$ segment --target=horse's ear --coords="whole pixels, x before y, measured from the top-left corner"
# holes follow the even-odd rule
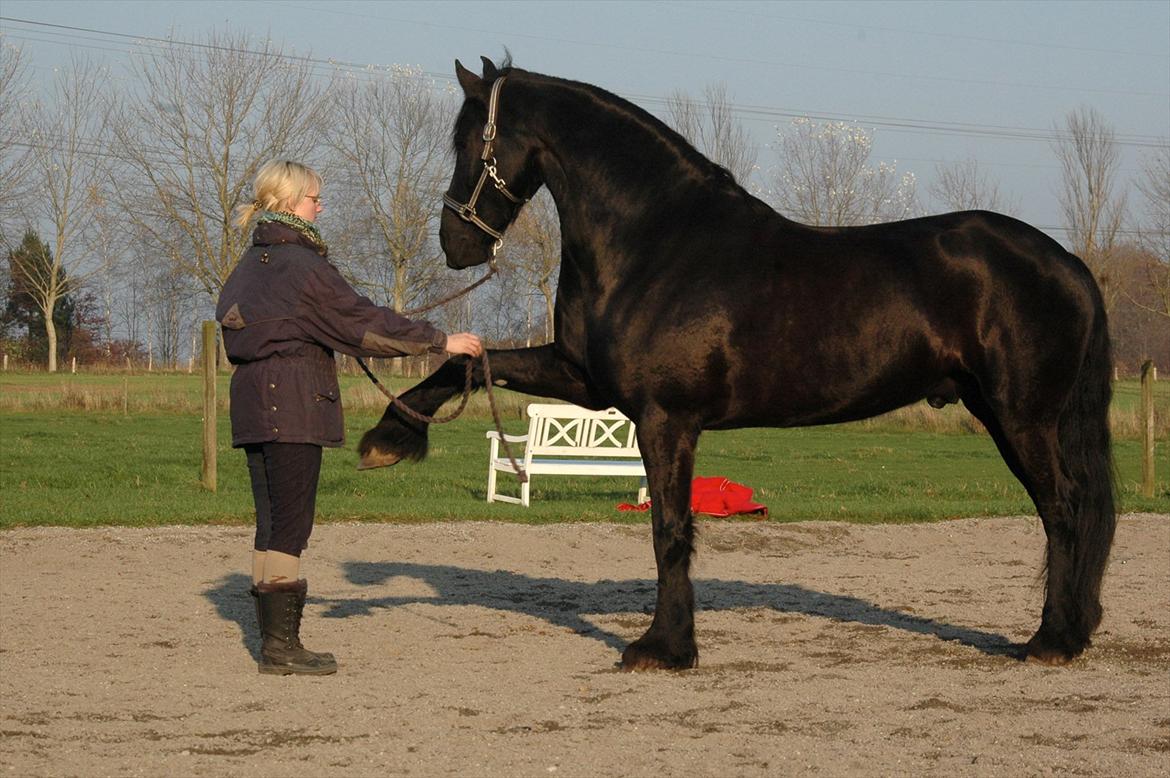
[[[483,79],[487,81],[493,81],[498,75],[498,71],[494,63],[490,59],[485,56],[481,56],[481,60],[483,64]]]
[[[479,76],[464,67],[457,58],[455,62],[457,79],[464,92],[466,97],[470,97],[480,95],[482,91],[482,82]]]

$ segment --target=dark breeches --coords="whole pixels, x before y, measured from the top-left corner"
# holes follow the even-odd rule
[[[322,447],[313,444],[285,443],[272,443],[244,445],[250,474],[256,513],[256,531],[254,547],[257,551],[275,551],[299,557],[306,546],[313,527],[316,494],[322,458]]]

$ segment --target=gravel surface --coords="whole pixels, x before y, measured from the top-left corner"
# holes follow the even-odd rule
[[[251,533],[243,528],[27,529],[0,532],[0,776],[457,775],[461,776],[878,775],[1166,775],[1170,748],[1170,515],[1124,516],[1104,589],[1105,620],[1090,652],[1063,669],[1020,663],[1009,652],[1039,624],[1043,533],[1036,518],[974,519],[911,525],[786,524],[701,521],[695,575],[700,667],[688,672],[623,673],[616,666],[621,649],[647,628],[655,590],[648,525],[447,523],[419,525],[331,524],[318,526],[303,566],[311,587],[302,635],[308,648],[333,651],[342,666],[338,675],[322,678],[259,676],[255,666],[257,635],[246,573]]]

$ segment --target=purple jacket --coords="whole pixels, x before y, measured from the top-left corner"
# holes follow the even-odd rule
[[[230,405],[233,447],[266,442],[308,443],[336,448],[344,443],[344,427],[333,351],[359,356],[394,357],[444,351],[447,335],[426,322],[410,320],[359,295],[298,231],[273,221],[256,226],[252,247],[245,252],[220,293],[215,316],[222,326],[227,356],[236,369],[231,380]]]

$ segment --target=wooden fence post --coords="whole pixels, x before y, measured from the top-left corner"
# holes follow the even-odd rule
[[[1141,409],[1143,434],[1142,461],[1142,485],[1141,492],[1144,497],[1150,498],[1154,497],[1155,483],[1154,447],[1154,383],[1156,379],[1156,369],[1153,364],[1152,360],[1147,360],[1141,367]]]
[[[202,326],[202,339],[203,399],[203,438],[202,483],[209,491],[217,492],[217,419],[216,396],[217,361],[217,344],[216,321],[203,321]]]

